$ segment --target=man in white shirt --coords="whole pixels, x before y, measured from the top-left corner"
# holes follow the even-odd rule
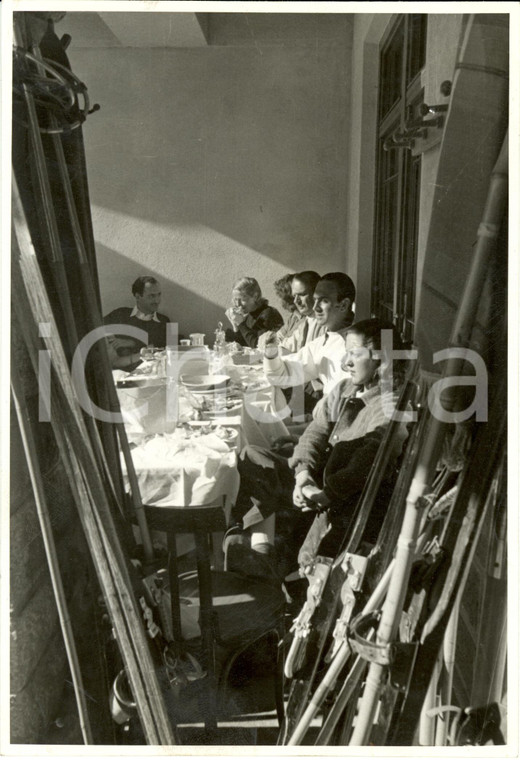
[[[317,272],[309,270],[294,274],[291,284],[291,290],[295,307],[302,318],[294,331],[286,337],[280,339],[282,354],[289,354],[294,353],[307,344],[324,333],[326,329],[325,325],[320,325],[314,316],[314,301],[313,296],[316,286],[321,278]]]
[[[325,328],[325,333],[307,343],[296,352],[282,357],[278,346],[275,342],[266,344],[264,352],[264,372],[270,383],[284,388],[303,385],[312,381],[321,381],[324,395],[342,378],[341,361],[344,354],[345,333],[353,321],[353,306],[355,299],[355,287],[350,277],[343,272],[333,272],[325,275],[320,279],[313,293],[315,326]]]
[[[158,312],[161,299],[161,290],[159,282],[153,276],[141,276],[136,279],[132,286],[132,294],[135,300],[135,307],[120,307],[114,310],[104,317],[104,326],[117,325],[126,325],[139,328],[145,331],[147,335],[147,344],[128,335],[118,334],[110,335],[107,339],[109,356],[112,368],[124,369],[131,372],[140,362],[140,349],[146,345],[162,348],[166,345],[166,325],[171,321],[167,316]]]

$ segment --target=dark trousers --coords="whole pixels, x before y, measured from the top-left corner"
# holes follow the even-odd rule
[[[276,513],[276,535],[286,538],[299,547],[313,518],[313,513],[303,512],[293,505],[292,496],[295,484],[294,472],[288,466],[287,459],[266,448],[254,446],[246,446],[239,455],[238,467],[240,478],[240,488],[231,516],[245,528],[250,528],[271,515]]]
[[[238,521],[242,521],[244,528],[248,528],[268,517],[272,514],[282,509],[295,509],[292,504],[292,495],[295,483],[293,471],[289,467],[286,458],[268,449],[256,446],[247,446],[241,451],[238,462],[238,469],[240,477],[240,486],[236,504],[233,510],[233,517]]]
[[[287,459],[267,449],[247,445],[240,454],[238,465],[241,482],[236,504],[232,513],[233,518],[245,528],[250,528],[272,514],[276,514],[276,534],[298,551],[304,541],[315,517],[315,512],[304,512],[293,506],[292,497],[295,484],[294,472],[288,466]],[[313,549],[319,553],[335,557],[346,537],[353,529],[355,520],[358,515],[360,490],[346,498],[333,503],[322,518],[328,529]],[[375,542],[383,519],[392,489],[391,479],[383,482],[377,497],[368,516],[362,540],[371,543]]]

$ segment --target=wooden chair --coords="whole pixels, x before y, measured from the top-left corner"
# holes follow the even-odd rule
[[[274,682],[273,697],[279,723],[283,718],[283,667],[281,649],[278,645],[284,633],[285,598],[280,588],[261,581],[257,582],[233,572],[212,569],[211,564],[211,536],[226,529],[223,506],[171,507],[146,506],[145,511],[149,528],[166,532],[168,551],[168,582],[170,595],[172,632],[174,645],[199,657],[207,674],[200,682],[206,732],[217,728],[218,703],[226,702],[229,675],[238,657],[243,657],[261,643],[266,646],[272,656],[269,665]],[[181,533],[194,535],[196,554],[196,570],[179,575],[176,550],[176,537]],[[199,609],[200,638],[188,641],[183,640],[181,601]]]

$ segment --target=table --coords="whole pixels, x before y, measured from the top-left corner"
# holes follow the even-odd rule
[[[214,393],[215,407],[221,399],[228,402],[227,407],[203,414],[203,419],[237,427],[242,431],[242,443],[268,447],[279,437],[288,433],[284,420],[290,414],[282,390],[270,385],[263,374],[261,365],[238,365],[228,362],[220,371],[230,377],[230,386],[222,394],[219,390]],[[154,369],[147,374],[146,367],[129,374],[115,369],[114,376],[129,441],[140,442],[145,435],[173,433],[179,422],[194,422],[194,403],[196,399],[174,378],[168,378],[165,373]],[[198,360],[189,368],[189,372],[180,372],[179,376],[209,373],[208,360],[201,369]],[[148,408],[143,410],[145,402]]]
[[[160,507],[177,506],[195,506],[222,503],[222,496],[227,521],[237,496],[239,485],[237,458],[240,448],[247,443],[269,448],[278,437],[289,434],[282,418],[287,403],[280,389],[269,385],[259,364],[235,364],[230,356],[219,370],[230,377],[228,388],[210,394],[206,411],[196,408],[202,397],[189,392],[177,378],[184,375],[207,374],[211,365],[211,352],[193,351],[193,359],[183,359],[182,372],[172,377],[159,362],[145,363],[130,375],[115,369],[114,378],[143,503]],[[127,482],[126,467],[123,459],[123,474]],[[179,544],[179,554],[187,551]]]

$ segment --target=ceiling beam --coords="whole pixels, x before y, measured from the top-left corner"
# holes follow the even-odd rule
[[[136,12],[100,12],[99,16],[118,40],[123,47],[191,47],[206,46],[206,40],[195,13],[171,12],[156,12],[152,13],[135,11]]]

